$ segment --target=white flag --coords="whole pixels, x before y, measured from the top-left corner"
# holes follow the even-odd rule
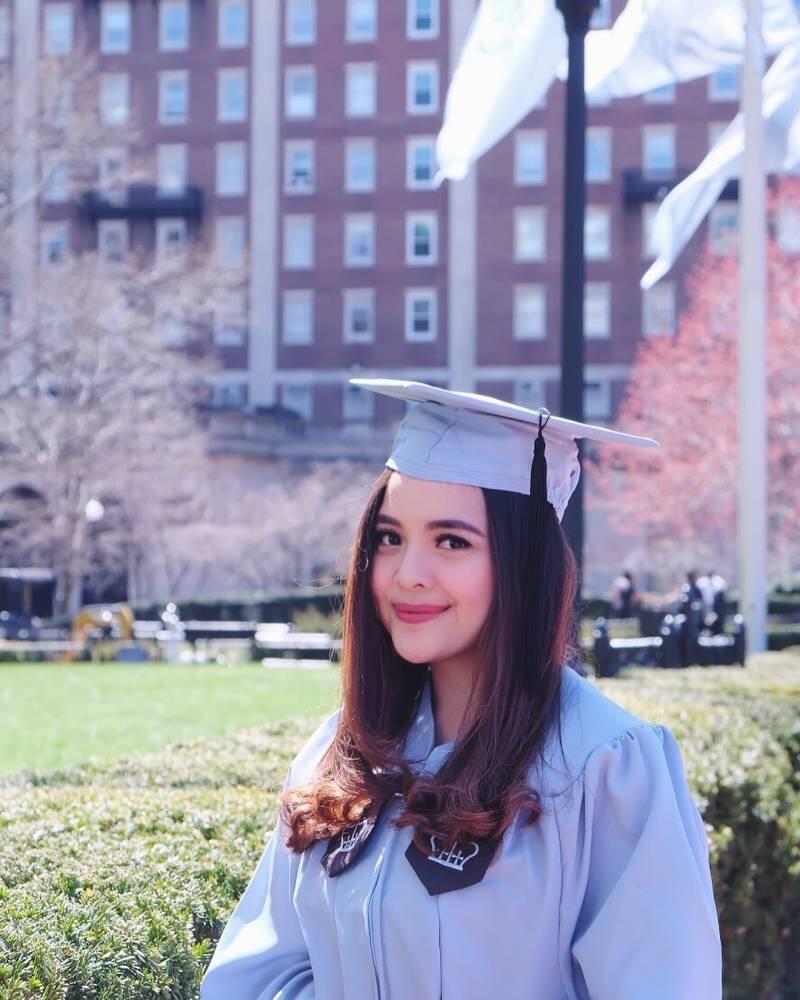
[[[744,5],[741,0],[630,0],[610,30],[589,32],[586,43],[586,93],[598,99],[635,96],[665,85],[705,76],[724,66],[741,63],[744,57],[745,35]],[[763,32],[766,53],[780,52],[798,31],[798,19],[792,0],[763,0]]]
[[[448,91],[443,126],[437,140],[437,154],[441,176],[453,179],[463,178],[475,160],[514,127],[543,97],[554,80],[557,66],[566,55],[566,38],[563,19],[552,0],[483,0],[471,27]]]
[[[666,196],[653,221],[650,247],[658,256],[641,281],[642,288],[650,288],[670,270],[681,251],[715,203],[728,181],[741,175],[745,148],[744,118],[740,113],[726,129],[698,168]],[[765,167],[768,172],[785,172],[797,169],[800,164],[800,39],[796,38],[779,55],[765,76],[763,86],[763,114],[765,121]]]

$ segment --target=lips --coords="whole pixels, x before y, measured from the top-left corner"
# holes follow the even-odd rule
[[[437,617],[446,611],[449,606],[435,605],[409,604],[396,603],[392,605],[396,615],[401,621],[409,623],[420,623],[425,622]]]

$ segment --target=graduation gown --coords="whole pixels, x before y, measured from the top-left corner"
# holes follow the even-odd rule
[[[430,896],[406,857],[411,829],[394,830],[390,821],[404,805],[399,797],[386,805],[359,859],[335,879],[320,864],[327,845],[319,842],[300,855],[286,850],[281,825],[271,838],[251,881],[222,935],[202,985],[201,1000],[480,1000],[497,996],[512,1000],[713,1000],[721,998],[721,952],[704,825],[687,787],[678,745],[668,728],[648,724],[623,710],[570,668],[564,670],[562,684],[562,747],[553,733],[529,778],[542,797],[543,815],[533,827],[512,823],[481,882],[455,891]],[[405,753],[417,771],[436,772],[453,744],[435,745],[430,689],[427,685],[405,742]],[[287,780],[290,785],[309,779],[336,729],[336,713],[323,724],[294,761]]]

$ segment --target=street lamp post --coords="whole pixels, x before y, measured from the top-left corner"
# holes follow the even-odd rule
[[[584,231],[586,191],[585,171],[586,149],[586,106],[584,76],[585,40],[592,15],[599,5],[599,0],[555,0],[557,8],[563,15],[568,42],[568,67],[565,124],[564,204],[562,245],[560,413],[567,418],[582,421],[584,417],[585,354],[584,333],[584,294],[585,276]],[[584,537],[583,498],[582,485],[580,481],[564,516],[564,528],[574,551],[582,576]]]

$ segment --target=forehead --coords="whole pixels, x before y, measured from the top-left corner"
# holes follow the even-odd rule
[[[420,479],[393,471],[389,478],[380,512],[402,520],[418,517],[427,520],[457,518],[469,520],[477,526],[486,525],[486,508],[483,493],[479,487],[457,484],[443,483]]]

